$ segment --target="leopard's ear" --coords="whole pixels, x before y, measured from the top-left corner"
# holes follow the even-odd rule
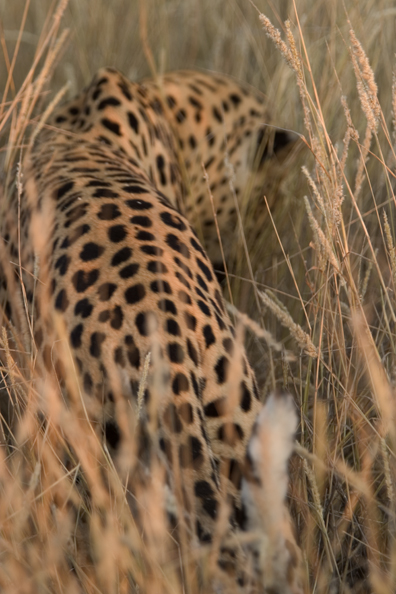
[[[297,133],[267,125],[262,125],[258,130],[256,138],[255,154],[253,158],[253,167],[258,167],[263,166],[264,162],[274,157],[274,156],[284,158],[296,144],[300,137]]]

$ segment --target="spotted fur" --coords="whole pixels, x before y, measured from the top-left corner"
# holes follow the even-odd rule
[[[22,280],[29,312],[34,312],[34,343],[47,373],[55,370],[60,381],[65,375],[61,352],[57,347],[53,313],[61,317],[79,375],[91,420],[101,429],[115,458],[122,438],[116,407],[118,399],[136,404],[145,358],[151,352],[151,363],[144,394],[140,450],[143,458],[146,445],[144,425],[157,425],[158,445],[171,470],[176,465],[183,470],[184,503],[189,512],[192,529],[202,543],[211,542],[223,490],[231,506],[229,521],[231,529],[245,529],[246,516],[240,490],[248,444],[261,404],[255,378],[241,343],[226,312],[210,260],[184,212],[194,221],[193,212],[203,219],[203,226],[208,232],[209,209],[202,178],[202,161],[209,176],[216,202],[225,211],[217,216],[227,222],[234,214],[222,194],[229,179],[221,152],[223,147],[234,162],[236,190],[241,190],[255,158],[266,158],[268,146],[258,152],[263,130],[256,125],[265,112],[262,97],[224,77],[185,72],[168,75],[160,82],[131,83],[116,71],[108,69],[99,72],[81,96],[57,110],[34,139],[24,159],[20,217],[15,193],[10,204],[2,205],[1,235],[11,263],[21,257]],[[1,297],[5,314],[21,322],[24,316],[19,284],[3,261]],[[34,266],[37,258],[40,266],[37,276]],[[227,571],[231,563],[219,560]],[[233,567],[236,577],[242,571]]]

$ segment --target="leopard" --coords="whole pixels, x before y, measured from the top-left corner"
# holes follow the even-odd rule
[[[282,164],[291,153],[300,147],[299,136],[296,132],[271,125],[272,117],[264,94],[253,87],[222,74],[179,70],[141,81],[140,92],[146,95],[151,107],[158,116],[166,116],[176,142],[175,148],[178,159],[178,166],[183,178],[183,192],[174,193],[171,182],[169,197],[181,212],[186,216],[198,235],[215,270],[222,270],[229,262],[238,229],[238,214],[247,211],[254,212],[254,233],[260,232],[266,212],[264,208],[255,209],[257,202],[263,203],[263,194],[268,185],[268,164],[273,169]],[[78,100],[76,105],[72,104],[57,116],[61,123],[75,119],[74,110],[79,109]],[[167,175],[160,175],[160,186],[165,194],[173,174],[170,170]],[[163,169],[160,158],[158,166]],[[137,150],[145,150],[144,145]],[[137,121],[135,129],[140,128]]]
[[[299,147],[299,136],[295,132],[270,125],[271,115],[265,95],[254,88],[221,74],[209,74],[187,71],[179,71],[166,74],[154,81],[142,81],[147,88],[158,88],[164,97],[172,126],[176,136],[187,187],[184,212],[197,232],[215,269],[221,269],[223,264],[228,264],[238,226],[238,214],[243,215],[247,209],[252,212],[257,202],[263,203],[264,188],[270,191],[268,163],[273,168],[282,164],[292,151]],[[259,218],[263,218],[266,209],[262,209]],[[203,178],[208,180],[207,184],[202,184]],[[261,220],[254,225],[260,228]],[[191,127],[191,120],[197,125]]]
[[[35,354],[44,374],[54,374],[63,385],[68,372],[58,338],[59,318],[71,351],[90,419],[100,433],[115,460],[123,442],[123,424],[118,411],[120,400],[141,408],[138,435],[140,461],[149,468],[148,450],[155,449],[166,467],[171,485],[172,473],[183,472],[181,504],[188,513],[190,532],[202,545],[212,542],[221,501],[227,499],[229,533],[248,530],[253,496],[243,497],[242,484],[260,484],[249,457],[249,445],[263,406],[254,373],[248,361],[240,331],[234,327],[227,312],[211,260],[217,261],[219,244],[212,238],[213,207],[204,190],[208,179],[220,227],[227,233],[236,209],[224,189],[229,181],[226,159],[230,162],[236,195],[240,194],[250,174],[256,170],[257,191],[261,184],[260,164],[290,141],[282,130],[264,141],[266,112],[262,95],[222,75],[184,71],[141,82],[131,82],[113,68],[100,70],[79,96],[54,110],[36,125],[22,162],[18,188],[1,206],[2,252],[0,298],[3,316],[25,327],[26,344]],[[302,594],[299,548],[294,538],[291,520],[284,506],[280,527],[286,560],[277,583],[269,583],[256,571],[257,591]],[[243,591],[246,581],[238,555],[225,545],[218,561],[226,584],[230,576]],[[194,227],[199,219],[205,231],[205,250]],[[177,514],[169,510],[170,522],[178,524]],[[215,584],[213,592],[227,591],[227,586]],[[29,329],[24,321],[26,308],[31,314]]]

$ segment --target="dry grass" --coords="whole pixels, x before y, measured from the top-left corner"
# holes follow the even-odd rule
[[[290,158],[275,177],[269,174],[268,201],[245,209],[243,222],[247,229],[254,227],[258,212],[263,223],[258,235],[246,234],[257,292],[269,289],[258,311],[244,257],[229,267],[234,303],[259,321],[266,345],[249,336],[250,349],[264,397],[273,386],[283,385],[293,393],[301,415],[297,446],[291,465],[290,501],[306,563],[307,591],[318,593],[360,593],[391,594],[396,591],[395,494],[395,386],[396,380],[395,293],[396,288],[394,147],[396,112],[394,6],[386,2],[292,2],[260,6],[265,18],[248,1],[204,0],[129,2],[121,0],[86,2],[65,0],[57,11],[50,0],[0,0],[0,89],[5,92],[0,110],[1,149],[4,166],[3,187],[14,175],[10,166],[18,160],[34,116],[59,100],[62,93],[75,94],[101,65],[113,65],[133,79],[151,73],[145,55],[150,54],[157,70],[201,67],[232,74],[266,91],[274,122],[305,135],[305,147],[295,159]],[[7,593],[78,592],[83,582],[85,592],[127,593],[130,575],[144,593],[181,592],[177,574],[184,570],[184,592],[201,592],[193,567],[199,557],[209,579],[215,569],[210,549],[177,548],[165,530],[156,488],[148,488],[135,504],[145,509],[145,541],[127,505],[128,495],[108,456],[91,432],[76,388],[72,409],[66,408],[55,385],[33,383],[33,360],[27,355],[24,369],[16,364],[19,354],[10,349],[4,331],[2,337],[8,383],[0,394],[4,444],[0,449],[0,590]],[[77,523],[68,510],[70,501],[81,508],[81,516],[90,526],[96,570],[74,558],[72,535]],[[65,467],[62,452],[71,447],[69,466]],[[154,482],[163,482],[160,469],[153,468]],[[87,501],[80,481],[95,494]],[[23,350],[25,336],[16,336],[17,349]],[[148,36],[142,40],[142,9]],[[296,356],[282,356],[282,347]]]

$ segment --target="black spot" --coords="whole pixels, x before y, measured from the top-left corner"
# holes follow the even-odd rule
[[[125,298],[127,303],[130,304],[134,304],[140,301],[144,298],[146,293],[144,285],[143,285],[139,283],[128,288],[125,292]]]
[[[91,286],[96,283],[99,277],[99,269],[93,269],[93,270],[86,272],[83,270],[78,270],[73,276],[71,280],[75,289],[79,293],[84,292]]]
[[[127,114],[130,127],[133,129],[136,134],[140,133],[139,132],[139,122],[135,115],[131,112],[128,112]]]
[[[213,280],[213,276],[211,271],[209,267],[203,262],[198,258],[196,258],[197,263],[202,272],[204,273],[208,281],[210,282]]]
[[[230,363],[227,357],[223,356],[218,359],[218,360],[215,366],[215,370],[217,377],[217,383],[222,384],[226,381],[226,377],[229,367]]]
[[[224,322],[220,316],[216,313],[215,312],[215,317],[219,327],[221,331],[225,330],[226,328],[226,326]]]
[[[293,142],[293,137],[289,133],[282,131],[277,131],[275,135],[273,147],[273,149],[275,153],[283,148],[292,142]]]
[[[56,190],[55,199],[59,200],[61,198],[68,192],[72,190],[74,186],[74,182],[72,181],[68,181]]]
[[[204,407],[204,412],[205,416],[213,418],[217,418],[224,415],[227,410],[227,402],[226,398],[221,398],[210,403]]]
[[[191,237],[190,240],[191,245],[193,246],[196,251],[198,251],[207,261],[207,256],[205,252],[201,246],[198,242],[194,237]]]
[[[196,276],[196,279],[201,288],[206,292],[208,292],[208,287],[204,280],[203,279],[198,273]]]
[[[191,371],[190,374],[191,380],[193,387],[194,392],[197,398],[201,400],[202,394],[199,383],[198,382],[193,371]]]
[[[144,135],[142,135],[141,138],[142,145],[143,151],[145,156],[148,156],[148,152],[146,139]]]
[[[108,309],[101,312],[98,317],[98,321],[103,323],[108,321],[110,319],[111,315],[110,310]]]
[[[184,351],[182,347],[179,343],[169,343],[167,346],[167,350],[170,361],[174,363],[182,363],[184,359]]]
[[[60,256],[56,262],[55,265],[55,269],[59,269],[59,273],[62,277],[66,274],[71,260],[70,257],[65,254],[61,256]]]
[[[211,313],[209,308],[203,301],[199,300],[198,299],[197,304],[201,310],[206,316],[211,317]]]
[[[132,256],[132,252],[131,248],[127,247],[125,247],[115,253],[112,259],[111,264],[113,266],[117,266],[122,263],[126,261]]]
[[[166,98],[167,103],[170,108],[172,108],[176,105],[176,101],[175,100],[172,96],[168,95]]]
[[[149,261],[147,265],[147,269],[148,271],[156,274],[163,273],[167,273],[168,271],[167,267],[161,262],[157,261]]]
[[[150,284],[150,288],[154,293],[158,293],[163,292],[168,294],[172,294],[172,291],[170,286],[168,282],[161,279],[160,280],[156,280],[154,281]]]
[[[189,103],[194,107],[199,110],[201,110],[203,107],[201,103],[193,97],[189,96],[188,99]],[[199,90],[198,94],[202,94]]]
[[[120,329],[123,323],[124,316],[122,310],[120,306],[115,306],[112,312],[111,317],[110,325],[113,329],[118,330]]]
[[[150,228],[152,225],[152,221],[149,217],[143,216],[132,216],[130,220],[131,223],[137,225],[141,226],[145,228]]]
[[[237,487],[238,491],[240,490],[243,473],[239,462],[232,458],[229,462],[229,466],[228,475],[231,482]],[[246,524],[247,519],[244,510],[240,510],[236,518],[236,520],[239,526],[242,527]]]
[[[75,306],[74,313],[77,317],[77,315],[81,315],[82,318],[86,318],[90,316],[94,307],[92,305],[87,298],[83,299],[78,301]]]
[[[103,283],[98,289],[98,294],[100,301],[107,301],[111,298],[117,287],[114,283]]]
[[[120,127],[118,123],[111,120],[107,118],[102,118],[101,123],[103,126],[118,136],[122,136],[120,129]]]
[[[227,353],[232,356],[234,351],[234,343],[231,338],[227,338],[223,339],[223,346]]]
[[[135,322],[136,326],[139,332],[143,336],[148,336],[152,334],[152,333],[156,331],[158,325],[156,315],[152,312],[142,312],[136,315]]]
[[[125,360],[122,347],[117,347],[114,351],[114,362],[124,368],[125,366]]]
[[[115,97],[111,97],[111,96],[104,99],[98,104],[97,108],[99,111],[103,110],[108,106],[117,106],[121,105],[121,102]]]
[[[185,311],[184,314],[186,324],[189,330],[195,331],[197,322],[196,317],[189,313],[190,312]]]
[[[198,355],[198,354],[195,348],[191,342],[190,339],[187,339],[187,346],[188,354],[190,358],[197,367],[199,362]]]
[[[245,383],[246,382],[241,382],[240,387],[240,405],[242,409],[244,412],[248,412],[251,408],[251,400],[252,400],[250,392],[247,387]]]
[[[167,182],[165,173],[164,169],[165,167],[165,163],[164,159],[162,155],[157,155],[156,159],[156,163],[157,167],[160,177],[160,181],[162,185],[166,185]]]
[[[206,348],[210,348],[211,344],[215,343],[215,337],[213,333],[212,329],[210,325],[206,325],[203,329],[203,335],[205,340]]]
[[[207,298],[199,288],[200,287],[195,286],[195,291],[199,297],[200,297],[206,302],[207,302]]]
[[[210,484],[206,481],[197,481],[194,486],[194,491],[196,496],[200,498],[206,498],[210,497],[214,495],[214,492]]]
[[[62,289],[58,294],[55,301],[55,308],[60,311],[65,312],[69,304],[69,301],[65,289]]]
[[[212,111],[213,115],[218,122],[221,123],[223,122],[223,117],[221,113],[217,108],[218,107],[213,107]]]
[[[139,350],[136,345],[132,336],[131,335],[127,335],[124,340],[125,340],[127,355],[130,365],[138,369],[140,365],[140,354]]]
[[[124,240],[127,235],[127,233],[126,229],[124,225],[114,225],[108,229],[108,234],[110,241],[114,243],[118,243],[123,240]]]
[[[91,334],[90,347],[90,353],[93,357],[98,358],[101,356],[101,346],[105,339],[106,339],[106,335],[103,333],[99,332],[95,332]]]
[[[150,233],[147,231],[138,231],[135,236],[139,241],[154,241],[155,237],[156,236],[151,233]]]
[[[208,514],[214,520],[217,516],[218,503],[216,499],[205,499],[203,502],[202,506],[203,508]]]
[[[99,88],[103,85],[107,83],[108,82],[108,78],[106,76],[102,76],[96,83],[96,87]]]
[[[105,435],[106,441],[112,449],[116,450],[120,444],[121,438],[120,430],[117,424],[114,420],[110,420],[105,423]]]
[[[190,284],[181,273],[177,272],[176,271],[175,275],[179,280],[186,288],[191,289],[191,285]]]
[[[187,377],[182,373],[177,373],[174,378],[172,384],[172,389],[175,395],[179,395],[181,392],[185,392],[189,390],[189,382]]]
[[[165,322],[165,330],[170,334],[174,336],[181,336],[181,333],[179,325],[175,320],[171,319],[167,319]]]
[[[73,348],[77,348],[81,346],[81,337],[83,330],[83,323],[82,325],[81,323],[74,327],[70,334],[70,342]]]
[[[104,248],[93,242],[89,242],[85,244],[79,255],[81,259],[86,262],[94,260],[101,256],[104,252]]]
[[[91,394],[92,392],[93,385],[93,381],[91,375],[87,372],[85,372],[84,375],[83,379],[83,383],[84,389],[86,393]]]
[[[178,237],[173,234],[168,234],[166,238],[166,242],[171,248],[187,258],[190,258],[190,253],[188,248],[185,244],[180,241]]]
[[[256,110],[252,108],[249,111],[249,115],[253,117],[260,117],[261,113]]]
[[[176,315],[177,315],[177,309],[173,301],[172,301],[168,299],[160,299],[157,304],[159,309],[164,312],[166,313],[170,313]]]
[[[184,109],[180,109],[176,114],[176,118],[179,123],[182,123],[186,118],[186,112]]]
[[[187,229],[187,227],[181,218],[175,214],[172,214],[172,213],[168,211],[163,211],[165,212],[160,213],[160,217],[165,224],[171,227],[178,229],[179,231],[183,231]]]
[[[235,107],[239,107],[237,106],[241,103],[242,99],[240,96],[234,93],[232,94],[230,94],[229,97],[234,106]]]
[[[215,158],[216,157],[212,156],[205,162],[204,163],[204,167],[205,169],[209,169],[212,164],[215,160]],[[214,224],[212,221],[211,224]]]
[[[93,194],[94,199],[95,198],[117,198],[119,195],[115,192],[109,189],[105,188],[101,187],[103,188],[97,188]]]
[[[133,277],[138,271],[140,266],[138,263],[132,263],[122,268],[119,272],[119,276],[124,279]]]
[[[127,84],[123,81],[119,82],[118,81],[118,86],[120,89],[125,98],[129,101],[133,100],[132,99],[132,96],[128,88]]]
[[[121,215],[121,213],[117,205],[111,203],[107,203],[102,205],[99,212],[97,216],[101,220],[113,220]]]
[[[156,246],[152,245],[142,245],[141,247],[140,245],[140,250],[144,253],[148,255],[155,256],[159,256],[159,257],[163,256],[163,252],[164,253],[162,249]]]
[[[191,450],[192,457],[193,461],[196,461],[201,455],[202,447],[201,443],[198,438],[197,438],[193,436],[189,438],[189,439]]]

